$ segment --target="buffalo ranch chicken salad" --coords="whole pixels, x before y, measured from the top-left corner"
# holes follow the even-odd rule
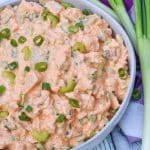
[[[82,11],[68,3],[55,1],[45,1],[40,4],[33,2],[27,2],[23,0],[19,5],[13,7],[7,6],[0,11],[0,149],[19,150],[32,150],[37,149],[44,150],[66,150],[76,146],[94,136],[96,132],[102,129],[113,116],[119,107],[122,101],[128,86],[129,79],[128,70],[128,55],[127,48],[124,46],[122,38],[118,35],[113,36],[112,30],[106,21],[95,14],[91,14],[86,10]]]

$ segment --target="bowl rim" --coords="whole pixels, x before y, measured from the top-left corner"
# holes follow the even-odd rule
[[[97,144],[101,142],[113,129],[118,123],[125,112],[129,103],[132,93],[132,91],[134,87],[135,78],[136,74],[136,62],[134,50],[132,45],[130,41],[128,36],[120,24],[109,14],[104,10],[100,8],[89,0],[65,0],[63,1],[69,2],[76,6],[77,8],[84,7],[84,9],[88,9],[93,12],[97,14],[98,16],[102,16],[108,23],[115,33],[119,33],[122,37],[124,41],[128,51],[128,56],[130,75],[130,79],[126,93],[122,102],[119,108],[115,114],[112,118],[101,130],[97,132],[97,134],[90,139],[72,149],[75,150],[89,150]],[[0,4],[0,8],[9,5],[14,5],[18,4],[21,0],[13,0],[11,1],[7,0],[2,0]]]

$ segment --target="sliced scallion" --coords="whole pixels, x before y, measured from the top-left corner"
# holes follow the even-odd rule
[[[56,120],[57,123],[61,123],[64,122],[65,118],[65,115],[63,114],[59,114],[59,115]]]
[[[73,91],[76,86],[76,84],[75,80],[69,80],[71,79],[67,80],[66,85],[62,86],[59,90],[59,93],[63,94],[68,93]]]
[[[80,108],[80,106],[77,100],[73,99],[69,99],[69,103],[72,107],[76,108]]]
[[[39,62],[35,64],[34,67],[36,71],[41,72],[45,72],[46,71],[48,66],[47,62]]]
[[[0,85],[0,96],[3,95],[6,90],[6,87],[4,85]]]

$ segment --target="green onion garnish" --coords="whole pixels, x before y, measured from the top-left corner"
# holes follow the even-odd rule
[[[25,43],[27,40],[24,36],[20,36],[18,39],[18,42],[21,44]]]
[[[37,35],[39,36],[34,37],[33,41],[36,46],[41,46],[44,41],[44,39],[41,35]]]
[[[39,143],[45,143],[49,137],[50,135],[48,131],[46,130],[44,130],[40,131],[36,129],[35,129],[31,131],[31,135],[34,140]]]
[[[25,72],[30,72],[30,67],[28,66],[27,65],[24,69]]]
[[[0,85],[0,96],[3,95],[6,90],[5,86],[4,85]]]
[[[6,117],[10,114],[9,113],[8,111],[0,111],[0,118],[3,119],[8,118]]]
[[[128,75],[128,74],[125,68],[120,68],[118,71],[118,72],[120,79],[124,80],[127,79]]]
[[[50,88],[51,88],[49,83],[45,82],[43,82],[42,85],[42,90],[50,90]]]
[[[47,9],[45,9],[47,8],[43,9],[42,16],[43,20],[46,21],[47,19],[47,17],[49,13]]]
[[[10,42],[13,47],[17,47],[18,45],[16,40],[15,39],[11,39],[11,41]]]
[[[90,15],[90,12],[86,9],[85,9],[81,12],[86,16]]]
[[[59,89],[59,93],[63,94],[68,93],[73,91],[76,86],[76,84],[75,80],[69,80],[71,79],[67,80],[66,85],[65,85]]]
[[[83,25],[82,21],[79,22],[74,25],[82,30],[84,29],[84,25]]]
[[[29,46],[26,46],[21,50],[24,54],[24,60],[26,61],[30,60],[31,56],[31,51]]]
[[[56,120],[57,123],[61,123],[64,122],[65,118],[65,115],[63,114],[59,114],[59,115]]]
[[[77,100],[73,99],[69,99],[69,103],[72,107],[76,108],[80,108],[80,106]]]
[[[58,17],[50,13],[47,17],[49,21],[50,20],[52,27],[56,27],[56,25],[57,25],[59,21]]]
[[[138,89],[134,89],[132,94],[132,98],[135,100],[139,100],[141,98],[141,94],[139,90]]]
[[[8,39],[9,38],[11,33],[10,34],[10,29],[8,28],[6,28],[0,31],[0,38],[3,39]]]
[[[32,106],[28,105],[26,108],[27,113],[28,112],[32,112],[33,110]]]
[[[27,113],[23,112],[19,115],[19,119],[22,121],[30,121],[30,118],[25,114]]]
[[[41,72],[45,72],[46,71],[48,66],[47,62],[39,62],[35,64],[34,67],[36,71]]]
[[[8,64],[8,68],[11,70],[13,70],[17,68],[18,68],[18,62],[14,61]]]
[[[9,80],[9,84],[12,85],[13,85],[15,80],[16,76],[13,72],[9,71],[3,71],[2,73],[2,77]]]
[[[74,51],[78,51],[82,53],[86,53],[87,51],[85,46],[84,43],[80,42],[76,42],[72,47],[73,52]]]
[[[79,29],[78,27],[74,25],[70,25],[68,28],[68,31],[71,33],[76,33],[80,30]]]
[[[73,5],[69,3],[65,2],[63,2],[63,1],[59,3],[66,9],[72,7],[73,7]]]
[[[52,27],[54,27],[58,24],[59,20],[58,17],[51,13],[46,9],[44,9],[42,13],[42,17],[44,21],[49,20],[50,20]]]

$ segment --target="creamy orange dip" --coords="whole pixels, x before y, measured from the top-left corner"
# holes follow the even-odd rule
[[[34,150],[38,149],[43,150],[68,150],[82,143],[95,135],[97,131],[101,130],[112,117],[119,107],[127,89],[129,79],[128,70],[128,53],[122,39],[119,35],[112,35],[112,30],[106,21],[95,14],[90,14],[85,9],[83,12],[79,9],[65,3],[61,3],[51,0],[40,4],[33,2],[27,2],[23,0],[18,6],[12,7],[8,6],[0,11],[0,149],[19,150]]]

